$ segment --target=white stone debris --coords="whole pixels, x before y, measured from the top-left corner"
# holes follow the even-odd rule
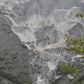
[[[74,77],[69,74],[68,75],[69,80],[70,79],[74,79]]]
[[[45,79],[44,80],[40,74],[37,78],[36,84],[48,84],[48,83]]]
[[[55,64],[51,62],[47,62],[47,64],[50,70],[53,71],[51,70],[56,70],[57,68]]]
[[[84,56],[81,55],[78,55],[71,57],[72,59],[73,62],[75,58],[80,58]]]

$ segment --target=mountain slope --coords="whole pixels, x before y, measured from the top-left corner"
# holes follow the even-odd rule
[[[22,82],[21,83],[30,79],[29,74],[31,73],[30,70],[30,62],[29,64],[30,60],[30,57],[33,55],[31,51],[26,48],[27,47],[23,45],[18,37],[12,32],[11,27],[7,22],[5,18],[7,17],[0,15],[0,72],[2,72],[6,74],[6,75],[9,74],[11,75],[7,77],[12,77],[7,79],[9,79],[9,81],[13,77],[15,77],[18,81]],[[3,74],[0,74],[0,76],[4,77]],[[14,78],[11,80],[15,80]]]

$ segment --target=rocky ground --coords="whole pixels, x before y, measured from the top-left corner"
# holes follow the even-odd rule
[[[75,14],[79,12],[83,13],[83,0],[81,4],[81,1],[69,0],[69,1],[64,0],[64,2],[61,0],[60,1],[56,0],[46,0],[46,2],[41,0],[24,0],[26,1],[20,0],[1,0],[0,3],[0,84],[24,84],[24,83],[29,81],[32,80],[34,84],[50,84],[48,83],[57,84],[74,84],[76,80],[71,80],[68,75],[65,75],[60,69],[60,65],[62,61],[73,64],[76,68],[77,66],[81,72],[82,75],[80,75],[79,79],[83,76],[84,68],[84,63],[83,65],[84,60],[77,58],[73,59],[75,60],[73,62],[72,59],[73,55],[67,53],[64,48],[66,47],[64,38],[64,34],[68,34],[69,38],[74,37],[72,36],[80,37],[84,37],[84,23],[83,25],[84,19],[78,18],[77,17],[76,19]],[[38,82],[42,81],[41,82],[41,83]],[[62,5],[60,4],[63,3]],[[46,4],[47,2],[47,6]]]

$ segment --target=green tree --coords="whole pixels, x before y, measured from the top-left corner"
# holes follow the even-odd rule
[[[80,54],[82,59],[83,57],[84,59],[84,38],[81,38],[81,37],[77,39],[76,37],[71,38],[69,39],[67,34],[66,34],[64,39],[65,39],[66,46],[65,50],[71,53],[74,53],[75,55]],[[79,76],[80,74],[79,70],[76,68],[74,68],[70,66],[63,62],[61,68],[60,69],[64,72],[71,75],[75,78]],[[81,81],[76,84],[84,84],[84,82],[81,82]]]
[[[79,17],[81,17],[82,19],[83,15],[82,13],[78,13],[74,16]]]

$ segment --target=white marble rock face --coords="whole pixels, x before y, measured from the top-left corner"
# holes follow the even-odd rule
[[[1,47],[0,51],[4,58],[5,59],[7,59],[1,63],[3,64],[0,63],[0,67],[4,66],[6,69],[7,70],[2,69],[3,72],[4,70],[7,74],[11,74],[16,77],[17,81],[19,81],[18,84],[20,83],[21,84],[26,82],[32,79],[36,84],[48,84],[57,79],[63,76],[65,74],[58,68],[60,67],[60,63],[64,61],[68,63],[69,62],[73,64],[76,66],[80,64],[81,63],[80,67],[84,67],[83,62],[84,60],[82,60],[78,58],[76,58],[70,54],[69,53],[69,57],[66,57],[67,53],[68,54],[64,49],[66,47],[64,37],[65,34],[68,34],[70,38],[74,36],[79,37],[84,37],[84,26],[83,21],[84,23],[84,18],[76,18],[75,15],[77,13],[84,13],[84,5],[83,0],[0,0],[0,34],[1,36],[0,41],[1,39],[0,46]],[[62,84],[61,82],[64,80],[59,80],[61,81],[56,83],[58,84]],[[65,82],[68,80],[65,80],[64,83],[67,84],[69,83],[70,84],[70,82]],[[6,23],[3,27],[2,23],[4,24],[5,21]],[[14,80],[10,80],[9,78],[10,81],[15,82]],[[71,75],[66,76],[69,78],[70,76]],[[6,54],[3,53],[6,52]],[[77,62],[78,60],[79,62],[79,63]],[[11,43],[10,41],[11,39]],[[4,46],[3,44],[4,42]]]

